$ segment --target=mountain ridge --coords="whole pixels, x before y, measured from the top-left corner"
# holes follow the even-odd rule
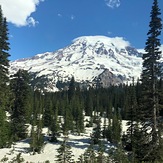
[[[135,79],[140,76],[142,61],[141,57],[142,53],[138,52],[137,49],[133,48],[128,41],[125,41],[122,37],[118,37],[112,38],[104,36],[83,36],[77,38],[73,40],[71,44],[65,47],[54,52],[47,52],[42,54],[38,54],[32,57],[18,60],[10,62],[10,74],[14,73],[19,69],[24,69],[32,73],[34,78],[36,82],[36,88],[38,83],[40,83],[39,79],[43,80],[42,84],[44,85],[46,91],[57,91],[58,89],[56,86],[58,81],[67,83],[74,75],[75,80],[80,83],[84,83],[90,85],[93,83],[97,82],[97,78],[101,82],[104,87],[106,87],[112,84],[117,84],[132,81],[133,76]],[[108,84],[106,80],[110,80]]]

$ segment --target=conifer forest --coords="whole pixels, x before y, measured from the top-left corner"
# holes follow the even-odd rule
[[[107,88],[103,88],[99,82],[89,87],[81,87],[80,83],[76,82],[74,76],[67,84],[69,88],[56,92],[44,92],[32,86],[32,78],[30,73],[25,70],[20,69],[15,75],[9,75],[9,57],[13,54],[9,54],[10,45],[9,40],[9,33],[6,19],[3,15],[2,9],[0,7],[0,150],[6,148],[11,148],[16,142],[28,139],[29,143],[28,151],[33,155],[42,153],[45,145],[45,141],[51,143],[55,144],[59,143],[59,147],[56,152],[57,154],[54,158],[54,162],[63,163],[71,163],[75,162],[80,163],[163,163],[163,73],[163,64],[159,62],[162,53],[159,48],[161,47],[160,38],[162,27],[161,13],[157,0],[153,0],[151,8],[149,27],[149,31],[147,31],[147,37],[145,45],[145,52],[142,57],[143,61],[142,71],[140,79],[135,79],[130,83],[117,85],[113,85]],[[80,157],[75,160],[71,148],[69,141],[69,134],[82,135],[86,128],[93,128],[90,138],[88,147]],[[20,153],[10,161],[8,160],[7,156],[0,158],[0,162],[26,162]],[[122,120],[127,121],[127,127],[126,132],[122,132]],[[43,133],[43,128],[47,128],[49,135],[48,139]],[[113,146],[112,148],[106,148],[106,142],[110,142]],[[62,134],[63,141],[58,140]]]

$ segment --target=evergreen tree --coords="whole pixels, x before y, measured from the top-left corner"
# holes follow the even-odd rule
[[[105,138],[106,138],[107,134],[107,124],[106,119],[107,121],[106,115],[104,115],[104,120],[103,124],[102,137]]]
[[[62,143],[58,149],[57,148],[58,153],[57,157],[56,155],[57,159],[56,162],[61,163],[72,163],[75,161],[72,159],[73,155],[71,150],[71,146],[69,145],[68,145],[67,141],[67,137],[65,137]]]
[[[36,127],[33,123],[31,130],[31,136],[30,134],[31,139],[30,144],[30,149],[33,155],[34,155],[37,150],[37,138],[36,131]]]
[[[77,132],[79,133],[83,133],[84,131],[84,120],[83,109],[79,108],[77,108],[78,110],[77,109],[78,114],[76,120],[76,124]]]
[[[125,89],[125,97],[123,109],[123,116],[122,114],[123,118],[123,119],[128,120],[130,119],[130,115],[128,115],[130,111],[131,108],[130,108],[132,104],[131,101],[131,86],[126,86]]]
[[[123,149],[121,145],[120,145],[115,149],[109,149],[109,158],[107,158],[111,161],[109,162],[122,163],[130,163],[130,162],[127,155]]]
[[[1,108],[0,110],[0,148],[10,147],[11,143],[11,137],[10,139],[11,133],[10,128],[10,124],[11,123],[7,122],[7,118],[5,113]]]
[[[93,144],[91,143],[90,145],[84,153],[83,155],[84,161],[84,163],[97,163],[96,158],[96,154],[94,148],[93,149]]]
[[[112,123],[112,141],[117,144],[120,143],[121,137],[122,128],[121,127],[121,121],[120,114],[118,113],[114,113]]]
[[[109,116],[108,121],[108,125],[105,132],[105,135],[108,141],[112,142],[112,118],[113,117]]]
[[[41,149],[42,150],[44,145],[44,141],[42,131],[43,124],[42,120],[43,122],[42,115],[43,111],[42,107],[43,109],[42,98],[41,93],[39,91],[35,91],[33,97],[33,104],[34,102],[33,107],[31,124],[32,124],[30,139],[31,138],[30,144],[30,148],[32,152],[32,154],[39,153],[41,153]]]
[[[42,117],[41,116],[38,118],[36,131],[37,145],[37,152],[40,153],[41,153],[42,149],[43,149],[44,141],[43,135],[42,132],[43,123],[42,122]]]
[[[64,117],[63,131],[64,135],[68,135],[68,132],[69,130],[73,131],[74,127],[73,117],[72,114],[71,110],[70,105],[67,105],[67,107],[65,107],[65,111],[64,115],[63,119]]]
[[[137,103],[135,87],[133,81],[133,84],[129,86],[127,92],[128,90],[128,96],[126,97],[128,101],[128,117],[129,119],[127,123],[128,128],[127,129],[127,135],[124,134],[122,138],[122,142],[125,150],[127,150],[130,154],[130,161],[135,163],[136,161],[136,153],[140,152],[139,151],[138,144],[139,146],[139,140],[141,136],[140,134],[140,130],[139,128],[140,124],[138,112],[138,107]]]
[[[0,7],[0,90],[1,88],[0,95],[0,103],[2,107],[2,108],[7,106],[6,105],[8,98],[9,88],[7,83],[9,82],[9,74],[8,70],[9,66],[9,62],[8,57],[11,55],[8,52],[10,48],[9,49],[8,34],[8,29],[7,25],[6,18],[3,17],[1,6]]]
[[[97,163],[107,163],[108,161],[107,157],[104,155],[105,150],[105,146],[103,142],[102,141],[99,145],[98,153],[96,157],[97,161]]]
[[[88,116],[92,116],[93,108],[93,98],[92,100],[93,96],[92,90],[93,92],[92,88],[89,88],[89,90],[86,95],[85,104],[85,115]]]
[[[9,139],[10,135],[9,134],[10,127],[9,129],[9,124],[7,121],[7,119],[5,111],[8,111],[7,106],[9,103],[9,89],[8,84],[9,80],[8,75],[9,62],[8,57],[10,56],[8,52],[10,48],[9,49],[8,35],[8,31],[6,19],[3,15],[2,10],[0,5],[0,148],[7,147],[10,140]]]
[[[142,77],[141,75],[142,81],[142,101],[140,105],[141,109],[142,130],[141,137],[141,147],[139,148],[142,148],[139,159],[142,161],[156,161],[160,156],[159,157],[160,140],[159,129],[160,131],[159,124],[159,112],[160,108],[159,104],[158,87],[158,78],[159,80],[161,74],[160,57],[161,52],[159,48],[161,45],[159,37],[161,34],[162,25],[160,16],[161,14],[158,4],[158,0],[154,0],[151,12],[150,14],[151,20],[149,24],[150,29],[149,30],[147,34],[148,36],[146,43],[145,52],[147,52],[143,54],[143,64]],[[148,129],[150,128],[151,130]]]
[[[93,129],[93,133],[91,137],[91,138],[93,142],[93,144],[97,144],[100,143],[101,139],[102,132],[101,129],[101,121],[100,117],[97,117],[95,124],[97,126]]]
[[[134,81],[133,84],[128,87],[128,94],[129,96],[125,98],[128,98],[129,105],[127,106],[129,107],[128,110],[128,115],[129,119],[127,123],[128,128],[127,131],[127,138],[128,136],[127,145],[126,143],[127,147],[125,147],[129,149],[127,150],[132,150],[134,142],[135,143],[136,143],[134,139],[134,134],[136,130],[138,122],[138,118],[137,115],[138,117],[137,113],[138,115],[137,109],[138,105],[137,107],[136,93],[135,90]]]
[[[80,103],[80,100],[78,96],[75,96],[74,100],[72,101],[71,106],[73,114],[73,118],[75,122],[75,126],[76,132],[80,134],[82,132],[84,132],[84,116],[83,112],[82,103]]]
[[[74,98],[75,94],[75,81],[74,77],[72,77],[69,85],[68,94],[68,98],[69,102]]]
[[[13,101],[11,113],[11,123],[13,138],[14,142],[15,141],[26,138],[26,127],[27,129],[26,122],[27,124],[28,115],[27,117],[30,108],[29,107],[30,88],[29,83],[29,74],[24,70],[19,70],[16,74],[12,76],[11,84],[11,88],[13,95]]]
[[[44,109],[43,118],[44,126],[46,127],[50,127],[53,115],[53,106],[52,101],[48,98],[50,98],[47,94],[46,96],[48,96],[45,100],[45,104]]]
[[[8,34],[8,30],[7,25],[6,18],[3,17],[1,6],[0,7],[0,78],[1,76],[0,80],[1,84],[0,86],[4,86],[4,88],[2,87],[5,91],[6,85],[9,79],[8,78],[8,74],[9,62],[8,57],[10,56],[8,52],[10,48],[9,49]]]
[[[51,140],[52,142],[56,142],[57,140],[57,135],[60,129],[59,123],[58,120],[58,106],[56,105],[53,116],[52,117],[51,126],[50,124],[50,129],[52,133],[52,137]]]
[[[42,131],[42,120],[39,118],[36,123],[36,125],[33,124],[32,127],[31,132],[31,136],[30,147],[33,155],[36,153],[41,153],[42,150],[44,145],[44,141]]]

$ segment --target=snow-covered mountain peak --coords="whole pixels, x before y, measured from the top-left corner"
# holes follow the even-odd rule
[[[73,40],[73,43],[82,43],[84,42],[88,44],[89,45],[95,46],[96,45],[101,43],[107,46],[112,46],[110,47],[114,46],[118,48],[124,48],[131,45],[130,44],[127,40],[126,42],[122,37],[114,37],[114,38],[103,36],[81,36],[83,37],[79,37]]]
[[[84,36],[74,39],[72,44],[62,49],[60,49],[54,52],[47,52],[43,54],[38,54],[33,57],[25,59],[18,60],[11,63],[10,70],[11,73],[15,73],[19,69],[23,69],[27,70],[33,74],[35,79],[41,79],[44,86],[47,90],[51,90],[55,91],[58,86],[58,81],[63,83],[69,81],[73,75],[77,82],[91,84],[97,81],[101,82],[104,87],[108,86],[111,84],[117,84],[128,81],[131,81],[134,76],[135,79],[139,77],[141,70],[142,60],[140,57],[141,53],[138,52],[135,48],[131,47],[129,42],[125,40],[121,37],[110,38],[105,36]],[[36,85],[41,81],[37,80]]]

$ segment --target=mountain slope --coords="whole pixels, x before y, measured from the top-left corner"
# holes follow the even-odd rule
[[[72,44],[64,48],[54,52],[49,52],[42,54],[38,54],[30,58],[17,60],[10,63],[10,72],[11,74],[15,73],[18,69],[23,69],[27,70],[33,74],[34,81],[33,82],[37,87],[43,85],[47,91],[54,91],[58,90],[55,84],[69,81],[73,75],[76,81],[82,83],[90,83],[99,81],[106,87],[111,84],[117,84],[122,82],[131,81],[134,76],[135,80],[140,75],[142,62],[141,55],[137,50],[130,46],[129,42],[125,41],[120,37],[111,38],[103,36],[84,36],[73,40]]]

